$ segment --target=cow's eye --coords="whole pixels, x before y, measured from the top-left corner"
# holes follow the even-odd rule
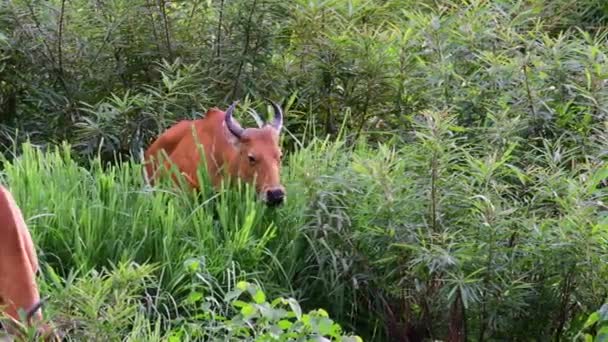
[[[250,163],[251,164],[255,164],[256,160],[254,156],[252,155],[248,155],[248,159]]]

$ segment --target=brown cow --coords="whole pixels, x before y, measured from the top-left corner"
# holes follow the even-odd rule
[[[278,142],[282,125],[283,115],[279,106],[271,101],[274,111],[274,121],[259,128],[251,128],[243,129],[237,121],[233,119],[233,113],[237,102],[235,102],[224,112],[216,108],[210,108],[202,119],[181,121],[171,127],[157,138],[144,154],[144,161],[146,165],[146,176],[151,182],[160,175],[158,160],[163,149],[170,160],[163,160],[163,170],[168,170],[172,162],[194,189],[199,189],[197,174],[197,168],[200,163],[200,155],[196,144],[197,140],[203,147],[206,165],[214,187],[218,189],[225,170],[231,179],[239,178],[249,183],[253,183],[260,198],[269,205],[279,205],[284,201],[285,190],[280,181],[280,168],[281,152]],[[174,173],[173,180],[177,181]]]
[[[38,320],[42,319],[39,294],[35,278],[38,270],[38,261],[31,237],[23,218],[21,211],[16,204],[12,195],[7,189],[0,185],[0,309],[14,321],[5,327],[10,333],[15,334],[18,330],[16,322],[20,320],[17,310],[21,309],[27,312],[27,323],[31,323],[32,317]],[[59,339],[46,325],[42,325],[41,331],[50,339]]]

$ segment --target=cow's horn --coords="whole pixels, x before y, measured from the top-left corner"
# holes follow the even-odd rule
[[[280,132],[282,128],[283,124],[283,114],[281,108],[274,102],[268,99],[266,101],[270,102],[273,108],[274,112],[274,118],[272,124],[272,125],[276,130]]]
[[[234,101],[231,106],[227,109],[225,117],[225,121],[226,125],[230,132],[238,138],[240,139],[242,135],[244,130],[243,129],[239,124],[239,123],[234,120],[233,119],[232,115],[238,101]]]

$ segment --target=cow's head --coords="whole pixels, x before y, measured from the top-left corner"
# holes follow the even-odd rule
[[[268,123],[259,128],[249,128],[243,129],[237,121],[232,116],[237,102],[235,102],[226,110],[225,123],[228,130],[234,137],[237,154],[233,171],[235,167],[239,177],[250,183],[254,182],[256,190],[261,199],[269,205],[281,205],[285,197],[285,190],[280,181],[280,170],[282,154],[279,145],[279,137],[282,126],[283,116],[281,109],[278,105],[270,101],[274,111],[274,118],[272,123]]]

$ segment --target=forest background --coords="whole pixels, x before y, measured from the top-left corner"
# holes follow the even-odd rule
[[[2,183],[12,190],[32,232],[41,262],[40,287],[46,298],[45,317],[73,340],[238,340],[316,336],[346,340],[403,341],[427,338],[455,341],[581,339],[608,337],[608,253],[607,179],[608,137],[608,3],[601,0],[432,0],[418,1],[396,0],[194,0],[7,0],[0,2],[0,142],[2,146]],[[199,196],[165,184],[150,189],[141,176],[141,153],[159,133],[180,119],[201,117],[209,107],[224,108],[239,99],[236,116],[244,124],[253,125],[269,111],[265,97],[279,102],[285,113],[283,179],[289,195],[285,206],[272,210],[255,201],[248,187],[229,187],[218,193],[206,187]]]

